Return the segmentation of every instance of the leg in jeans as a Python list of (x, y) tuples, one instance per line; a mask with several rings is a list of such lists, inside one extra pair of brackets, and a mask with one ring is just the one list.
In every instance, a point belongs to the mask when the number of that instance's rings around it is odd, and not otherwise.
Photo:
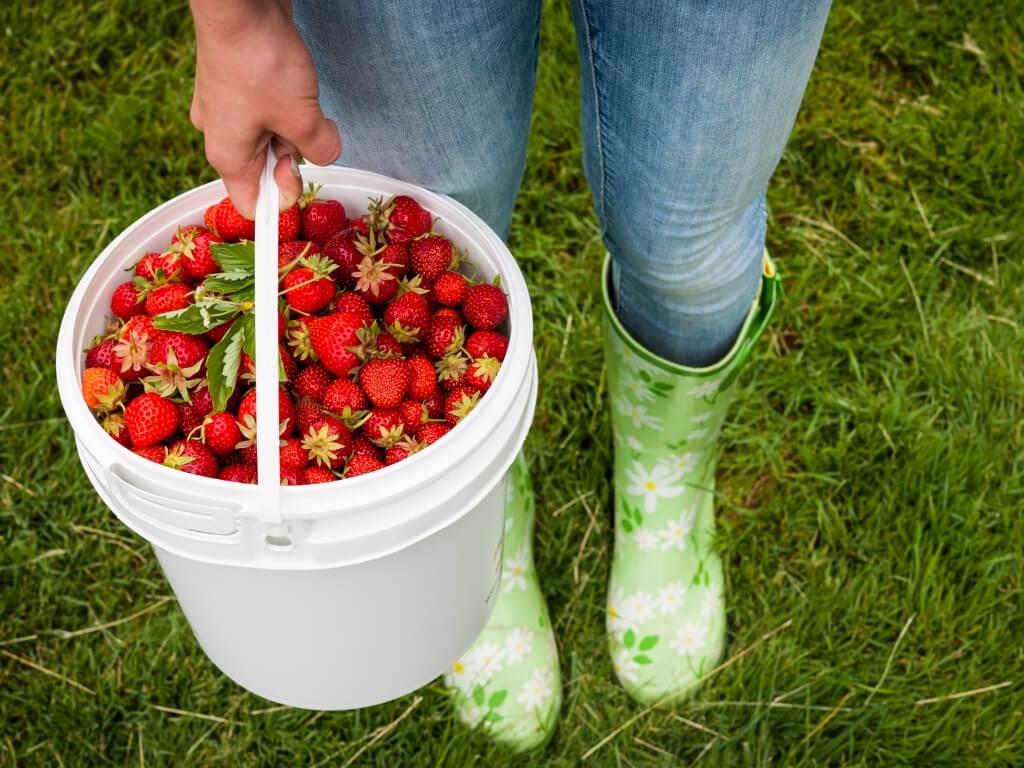
[[(541, 0), (493, 0), (455, 5), (428, 0), (321, 2), (294, 0), (294, 18), (312, 53), (320, 76), (321, 100), (326, 114), (337, 122), (343, 142), (342, 163), (410, 181), (457, 198), (488, 222), (500, 235), (507, 235), (514, 202), (523, 173), (537, 58)], [(533, 566), (532, 539), (534, 512), (529, 476), (521, 456), (511, 470), (507, 481), (505, 546), (502, 588), (490, 619), (479, 639), (445, 674), (460, 720), (483, 728), (513, 748), (528, 749), (545, 742), (554, 729), (560, 698), (557, 655), (547, 612)]]
[(737, 0), (720, 4), (698, 0), (665, 0), (636, 4), (598, 0), (574, 0), (581, 58), (585, 168), (613, 265), (614, 307), (624, 326), (648, 349), (674, 362), (701, 367), (717, 361), (727, 352), (749, 309), (759, 283), (765, 234), (765, 189), (784, 148), (812, 67), (829, 8), (829, 0)]
[(617, 676), (632, 696), (645, 704), (685, 695), (719, 662), (725, 645), (724, 577), (714, 545), (714, 494), (718, 436), (743, 361), (767, 321), (777, 296), (777, 280), (768, 261), (762, 277), (766, 184), (782, 152), (812, 66), (828, 11), (829, 0), (737, 0), (720, 4), (693, 0), (656, 0), (641, 5), (598, 0), (574, 0), (583, 80), (585, 165), (612, 265), (605, 280), (607, 378), (614, 440), (615, 544), (608, 594), (609, 648)]

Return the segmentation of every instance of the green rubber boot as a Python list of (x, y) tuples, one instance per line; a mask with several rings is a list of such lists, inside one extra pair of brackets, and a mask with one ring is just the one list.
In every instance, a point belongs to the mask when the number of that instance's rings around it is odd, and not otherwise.
[(470, 726), (483, 728), (496, 740), (517, 751), (527, 751), (544, 745), (554, 732), (561, 700), (561, 687), (556, 645), (547, 610), (534, 567), (532, 545), (535, 512), (533, 492), (528, 470), (521, 454), (509, 471), (501, 591), (488, 623), (469, 651), (460, 658), (444, 676), (445, 683), (451, 690), (456, 711), (461, 721)]
[(604, 268), (605, 348), (614, 445), (615, 543), (608, 595), (607, 624), (611, 657), (617, 677), (633, 698), (644, 704), (672, 700), (689, 692), (720, 660), (726, 643), (722, 564), (714, 549), (714, 494), (718, 436), (735, 388), (736, 376), (766, 326), (781, 290), (773, 265), (766, 254), (762, 284), (738, 338), (724, 360), (705, 368), (690, 368), (671, 363), (644, 349), (623, 327), (613, 311), (609, 293), (610, 259)]

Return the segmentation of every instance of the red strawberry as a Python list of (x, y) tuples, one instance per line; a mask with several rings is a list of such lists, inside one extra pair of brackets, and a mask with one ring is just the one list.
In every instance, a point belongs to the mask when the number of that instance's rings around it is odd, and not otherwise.
[(256, 484), (256, 470), (254, 466), (243, 464), (231, 464), (222, 468), (218, 476), (220, 479), (228, 481), (249, 484)]
[(182, 279), (184, 271), (180, 255), (175, 252), (162, 253), (154, 252), (147, 252), (135, 265), (135, 274), (148, 282), (170, 281)]
[(374, 444), (383, 447), (389, 447), (398, 441), (404, 434), (404, 429), (399, 411), (392, 408), (376, 408), (371, 411), (368, 419), (362, 428), (363, 434)]
[(446, 315), (435, 313), (431, 321), (430, 327), (424, 338), (424, 345), (428, 353), (435, 358), (440, 358), (447, 354), (451, 354), (462, 349), (465, 331), (459, 320)]
[(216, 458), (204, 444), (196, 440), (180, 440), (171, 446), (163, 463), (168, 466), (190, 474), (208, 477), (216, 477), (218, 473), (218, 463)]
[[(238, 421), (244, 437), (250, 440), (255, 440), (256, 416), (256, 391), (254, 387), (242, 397), (238, 410)], [(279, 389), (278, 407), (279, 415), (279, 422), (282, 427), (281, 433), (282, 437), (289, 435), (294, 428), (295, 422), (294, 406), (287, 392), (283, 387)]]
[(341, 288), (351, 288), (355, 286), (355, 280), (353, 273), (366, 255), (360, 250), (357, 239), (360, 233), (352, 229), (347, 229), (336, 234), (323, 245), (323, 254), (338, 266), (332, 273), (332, 277)]
[(345, 227), (346, 221), (346, 212), (342, 204), (335, 200), (327, 200), (315, 199), (319, 188), (311, 185), (309, 190), (300, 202), (304, 205), (301, 216), (303, 235), (308, 239), (321, 245), (325, 244), (330, 238)]
[(433, 235), (413, 241), (410, 247), (412, 270), (423, 278), (429, 284), (441, 277), (450, 267), (453, 256), (452, 243), (444, 237)]
[(280, 471), (280, 484), (284, 486), (299, 486), (305, 484), (301, 471), (297, 469), (287, 469), (281, 466)]
[[(297, 374), (298, 368), (296, 360), (283, 345), (279, 345), (279, 357), (285, 375), (285, 379), (290, 382), (294, 380)], [(255, 374), (255, 367), (252, 372)]]
[(188, 225), (180, 226), (171, 239), (171, 246), (179, 245), (183, 238), (193, 237), (208, 232), (207, 228), (202, 225)]
[(322, 406), (317, 402), (309, 398), (302, 397), (295, 403), (295, 415), (297, 427), (300, 434), (304, 433), (312, 423), (324, 415)]
[(444, 417), (444, 408), (447, 395), (441, 389), (437, 389), (431, 395), (423, 400), (422, 403), (427, 410), (430, 419), (440, 419)]
[(309, 321), (310, 339), (313, 348), (325, 368), (337, 376), (344, 376), (359, 362), (358, 356), (347, 348), (361, 344), (356, 332), (365, 325), (364, 318), (357, 314), (346, 312), (336, 312), (323, 317), (313, 318)]
[(209, 231), (217, 235), (216, 222), (216, 218), (217, 210), (220, 204), (219, 202), (208, 207), (204, 212), (204, 224)]
[(82, 383), (82, 392), (87, 405), (91, 410), (100, 412), (113, 410), (122, 403), (125, 392), (124, 384), (118, 375), (108, 367), (89, 367), (83, 372)]
[(409, 381), (409, 372), (405, 361), (397, 359), (373, 359), (364, 364), (359, 375), (360, 384), (370, 402), (380, 408), (392, 408), (400, 404), (405, 397)]
[(336, 296), (333, 306), (335, 312), (351, 312), (356, 314), (363, 318), (366, 325), (370, 325), (374, 319), (373, 312), (367, 302), (359, 294), (352, 291), (343, 291)]
[(127, 448), (131, 447), (130, 439), (124, 421), (123, 414), (115, 412), (105, 415), (100, 423), (102, 428), (117, 442), (121, 445)]
[(460, 352), (456, 352), (444, 356), (437, 362), (436, 367), (439, 382), (445, 390), (450, 391), (465, 383), (469, 360)]
[(338, 469), (345, 463), (352, 451), (352, 437), (348, 428), (339, 420), (333, 417), (325, 415), (311, 424), (304, 434), (301, 445), (308, 456), (308, 461), (332, 469)]
[(312, 344), (310, 333), (310, 324), (316, 318), (306, 317), (300, 317), (288, 322), (286, 336), (289, 349), (291, 354), (300, 361), (315, 361), (317, 357)]
[(358, 385), (350, 379), (342, 377), (335, 380), (327, 387), (323, 395), (322, 404), (325, 409), (343, 416), (348, 408), (350, 413), (367, 409), (366, 397)]
[(500, 361), (504, 361), (508, 346), (508, 339), (498, 331), (474, 331), (465, 342), (465, 350), (473, 359), (487, 356), (495, 358)]
[(215, 258), (211, 247), (213, 243), (221, 242), (220, 237), (205, 231), (197, 234), (185, 233), (180, 234), (179, 242), (175, 247), (180, 254), (185, 273), (193, 280), (200, 280), (211, 274), (220, 272), (221, 268)]
[(141, 314), (145, 311), (145, 306), (142, 300), (141, 290), (130, 281), (118, 285), (113, 292), (110, 305), (112, 313), (124, 321), (133, 316)]
[(125, 410), (125, 421), (132, 444), (135, 448), (144, 448), (152, 446), (172, 436), (177, 431), (179, 424), (179, 415), (174, 403), (156, 393), (149, 392), (140, 394), (129, 403)]
[(299, 257), (311, 257), (321, 253), (320, 246), (315, 243), (307, 241), (298, 240), (289, 242), (279, 242), (278, 251), (278, 265), (279, 269), (283, 269), (288, 266)]
[(425, 448), (426, 444), (407, 435), (399, 442), (393, 446), (387, 449), (385, 456), (385, 464), (390, 465), (394, 464)]
[(279, 463), (282, 468), (289, 469), (296, 469), (301, 470), (309, 464), (310, 459), (303, 445), (303, 441), (296, 438), (287, 438), (282, 440), (279, 449)]
[(215, 231), (224, 241), (255, 240), (255, 222), (242, 216), (235, 207), (231, 200), (226, 196), (217, 207), (214, 217)]
[(384, 314), (384, 319), (391, 334), (400, 342), (418, 341), (429, 330), (430, 318), (430, 310), (426, 299), (420, 294), (411, 291), (401, 295), (388, 305)]
[(197, 428), (201, 426), (205, 417), (212, 411), (212, 397), (209, 391), (205, 386), (200, 386), (191, 395), (191, 402), (178, 403), (178, 408), (180, 419), (180, 430), (184, 435), (188, 436)]
[(305, 368), (293, 379), (295, 392), (298, 396), (310, 398), (316, 401), (322, 401), (325, 392), (334, 379), (331, 375), (321, 364), (314, 363)]
[(334, 297), (336, 290), (336, 285), (326, 272), (312, 268), (303, 266), (292, 270), (284, 277), (284, 295), (287, 302), (294, 309), (309, 314), (317, 312), (328, 305)]
[(278, 238), (279, 242), (295, 241), (299, 236), (301, 225), (301, 210), (297, 203), (289, 208), (279, 213), (278, 224)]
[[(196, 412), (200, 417), (204, 417), (212, 412), (213, 404), (212, 394), (206, 386), (200, 386), (192, 395), (192, 404)], [(231, 408), (237, 402), (238, 396), (236, 391), (228, 401), (228, 407)]]
[(156, 288), (149, 293), (145, 302), (145, 310), (148, 315), (153, 316), (185, 308), (193, 302), (192, 289), (184, 283), (170, 283)]
[(359, 434), (355, 434), (353, 438), (353, 457), (362, 456), (369, 456), (381, 462), (383, 461), (384, 454), (382, 450), (371, 442), (365, 435)]
[(155, 445), (150, 447), (136, 448), (132, 449), (134, 453), (150, 461), (160, 464), (162, 464), (167, 454), (167, 450), (165, 446), (161, 445)]
[(465, 382), (470, 386), (484, 393), (489, 389), (500, 369), (502, 363), (494, 357), (484, 356), (474, 360), (470, 363), (465, 375)]
[(314, 484), (332, 482), (339, 478), (330, 470), (325, 467), (315, 465), (306, 467), (302, 472), (302, 478), (305, 484)]
[(149, 358), (149, 363), (168, 363), (169, 357), (172, 352), (178, 366), (183, 369), (189, 368), (203, 360), (208, 352), (208, 347), (201, 337), (172, 331), (159, 332), (153, 341), (150, 349)]
[(393, 272), (394, 268), (384, 261), (370, 256), (364, 256), (352, 274), (355, 279), (354, 289), (368, 302), (372, 304), (384, 304), (391, 300), (397, 292), (399, 285), (397, 277)]
[(109, 368), (113, 366), (115, 362), (114, 350), (116, 343), (114, 339), (105, 339), (93, 345), (86, 353), (86, 367), (105, 367)]
[(381, 357), (396, 357), (403, 355), (403, 348), (401, 343), (389, 333), (379, 333), (375, 340), (376, 354)]
[(420, 427), (415, 436), (428, 445), (432, 444), (449, 432), (451, 428), (448, 424), (436, 422), (428, 422)]
[(415, 400), (423, 400), (429, 397), (436, 391), (437, 383), (434, 366), (427, 357), (421, 354), (409, 356), (407, 363), (410, 376), (408, 391), (408, 398)]
[(231, 327), (235, 321), (231, 320), (213, 327), (205, 332), (204, 336), (211, 344), (215, 344), (220, 341)]
[(450, 425), (454, 426), (471, 412), (478, 403), (480, 396), (480, 392), (469, 387), (461, 387), (449, 392), (445, 405), (445, 418)]
[(385, 466), (380, 460), (375, 457), (366, 455), (353, 456), (347, 465), (344, 473), (344, 477), (349, 478), (366, 474), (381, 469)]
[(435, 280), (433, 286), (433, 294), (437, 304), (448, 307), (457, 307), (461, 305), (468, 289), (468, 283), (466, 279), (461, 273), (453, 271), (446, 271)]
[(462, 307), (462, 311), (467, 321), (475, 328), (485, 330), (491, 330), (495, 328), (504, 320), (508, 313), (508, 305), (506, 296), (499, 287), (489, 284), (477, 284), (468, 288)]
[[(113, 361), (111, 367), (125, 382), (138, 380), (147, 373), (147, 367), (153, 340), (159, 337), (160, 333), (154, 329), (148, 317), (137, 316), (129, 321), (118, 334), (123, 334), (113, 348)], [(147, 321), (149, 326), (148, 332), (145, 322), (134, 322), (143, 320)]]
[(417, 429), (428, 420), (428, 414), (425, 406), (420, 402), (412, 400), (405, 400), (400, 404), (399, 409), (400, 418), (403, 424), (405, 432), (409, 434), (414, 434)]
[(242, 433), (234, 416), (226, 412), (218, 412), (207, 415), (203, 423), (201, 439), (212, 452), (220, 456), (226, 456), (236, 449), (237, 444), (242, 441)]
[(404, 195), (400, 195), (392, 198), (386, 202), (376, 201), (371, 204), (371, 214), (374, 218), (375, 224), (384, 230), (390, 242), (401, 242), (413, 239), (431, 230), (432, 222), (431, 214), (412, 198)]

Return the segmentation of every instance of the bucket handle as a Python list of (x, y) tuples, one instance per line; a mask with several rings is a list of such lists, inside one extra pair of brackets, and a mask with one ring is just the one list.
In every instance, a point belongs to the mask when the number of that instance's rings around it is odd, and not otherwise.
[(261, 176), (255, 223), (255, 367), (257, 423), (256, 432), (258, 483), (257, 515), (268, 527), (268, 536), (287, 536), (287, 527), (283, 525), (280, 508), (279, 422), (277, 314), (278, 310), (278, 221), (279, 191), (274, 176), (277, 159), (272, 140), (268, 146), (266, 163)]

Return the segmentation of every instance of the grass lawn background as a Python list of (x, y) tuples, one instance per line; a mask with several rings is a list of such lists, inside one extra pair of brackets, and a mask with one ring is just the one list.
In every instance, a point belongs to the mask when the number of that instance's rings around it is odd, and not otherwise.
[[(565, 700), (559, 732), (546, 750), (529, 758), (512, 756), (454, 723), (440, 682), (391, 704), (348, 714), (281, 710), (230, 683), (200, 652), (148, 548), (106, 511), (81, 472), (54, 385), (52, 356), (60, 315), (78, 277), (111, 237), (158, 203), (212, 177), (189, 119), (192, 31), (184, 3), (6, 3), (0, 11), (4, 66), (0, 73), (0, 329), (0, 765), (345, 765), (579, 765), (722, 765), (1024, 765), (1024, 433), (1022, 374), (1024, 179), (1024, 2), (849, 2), (835, 7), (796, 128), (771, 187), (770, 247), (785, 279), (786, 298), (749, 371), (725, 436), (720, 471), (720, 539), (730, 590), (730, 657), (749, 649), (678, 710), (643, 711), (615, 684), (604, 645), (603, 610), (611, 544), (608, 427), (605, 414), (597, 278), (602, 246), (581, 172), (575, 52), (566, 2), (548, 2), (529, 162), (510, 240), (533, 292), (543, 387), (530, 447), (538, 496), (537, 560), (562, 653)], [(142, 614), (110, 629), (67, 637), (62, 633)]]

